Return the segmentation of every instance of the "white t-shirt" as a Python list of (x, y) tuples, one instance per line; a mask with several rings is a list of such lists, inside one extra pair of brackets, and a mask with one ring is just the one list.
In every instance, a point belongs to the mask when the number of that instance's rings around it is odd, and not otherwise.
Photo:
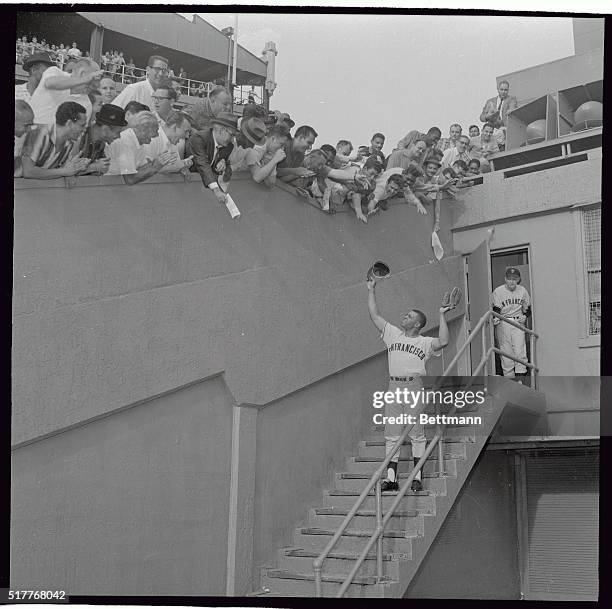
[(510, 291), (505, 284), (496, 287), (492, 294), (492, 306), (500, 308), (500, 312), (503, 316), (510, 317), (519, 317), (523, 315), (522, 310), (522, 301), (524, 300), (529, 307), (530, 303), (530, 296), (526, 289), (521, 285), (517, 285), (514, 291)]
[(44, 72), (40, 82), (33, 94), (29, 102), (34, 112), (34, 123), (39, 124), (55, 124), (55, 116), (57, 109), (63, 102), (70, 101), (74, 101), (85, 107), (87, 116), (87, 122), (89, 122), (92, 111), (92, 105), (87, 95), (82, 93), (71, 94), (70, 89), (57, 90), (47, 88), (46, 83), (49, 78), (57, 76), (70, 77), (70, 74), (61, 70), (55, 66), (51, 66)]
[(121, 175), (137, 173), (138, 168), (146, 164), (147, 160), (144, 146), (139, 144), (138, 140), (132, 128), (127, 128), (121, 132), (120, 137), (110, 144), (109, 151), (111, 160), (109, 170), (106, 175)]
[(154, 91), (148, 79), (127, 85), (115, 98), (112, 103), (123, 108), (131, 101), (137, 101), (148, 106), (152, 111), (154, 107), (152, 95)]
[(47, 88), (46, 83), (49, 78), (59, 76), (66, 77), (70, 77), (70, 74), (61, 70), (55, 66), (51, 66), (44, 71), (38, 86), (31, 97), (30, 104), (34, 112), (34, 123), (41, 124), (55, 124), (55, 113), (59, 105), (69, 99), (70, 95), (69, 89), (57, 90)]
[[(142, 148), (146, 158), (152, 160), (158, 156), (163, 152), (167, 151), (174, 152), (180, 157), (180, 153), (179, 146), (171, 143), (166, 134), (162, 126), (160, 124), (158, 136), (152, 139), (150, 143), (142, 145)], [(184, 167), (184, 163), (180, 159), (176, 162), (165, 166), (160, 173), (174, 173), (178, 172)]]
[(388, 349), (389, 376), (426, 375), (425, 363), (432, 356), (437, 356), (441, 355), (441, 350), (434, 351), (432, 343), (436, 339), (432, 337), (420, 336), (412, 337), (406, 336), (402, 330), (387, 322), (381, 335), (383, 341)]

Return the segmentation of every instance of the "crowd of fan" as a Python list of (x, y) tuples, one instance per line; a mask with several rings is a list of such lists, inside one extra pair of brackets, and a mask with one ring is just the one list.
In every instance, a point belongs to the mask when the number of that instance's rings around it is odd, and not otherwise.
[(296, 125), (286, 113), (266, 111), (262, 105), (246, 104), (241, 118), (232, 114), (232, 99), (226, 88), (216, 87), (209, 96), (177, 111), (173, 106), (179, 96), (170, 77), (168, 59), (157, 55), (149, 58), (145, 79), (127, 85), (118, 95), (112, 78), (104, 77), (99, 65), (90, 58), (78, 57), (70, 74), (58, 68), (47, 52), (31, 53), (23, 63), (29, 81), (15, 87), (15, 177), (43, 179), (91, 174), (121, 175), (126, 184), (137, 184), (159, 173), (197, 172), (219, 202), (226, 203), (227, 189), (233, 171), (248, 171), (255, 182), (271, 186), (278, 180), (293, 186), (297, 192), (330, 213), (348, 205), (363, 223), (369, 216), (387, 208), (389, 200), (396, 198), (414, 206), (424, 215), (433, 204), (434, 230), (439, 230), (440, 200), (454, 198), (461, 188), (470, 187), (479, 174), (490, 170), (489, 157), (503, 148), (505, 134), (502, 108), (508, 105), (508, 83), (498, 83), (499, 96), (488, 101), (480, 117), (484, 126), (471, 125), (466, 135), (459, 124), (451, 125), (447, 139), (436, 126), (424, 133), (414, 130), (401, 139), (387, 158), (383, 153), (385, 135), (374, 133), (369, 145), (355, 148), (348, 139), (313, 149), (318, 133), (307, 124), (290, 133)]
[[(59, 68), (70, 74), (76, 62), (81, 58), (89, 58), (89, 52), (80, 50), (75, 41), (70, 45), (58, 44), (50, 44), (43, 38), (39, 41), (35, 35), (30, 41), (26, 35), (16, 40), (16, 64), (23, 65), (30, 56), (46, 52)], [(132, 57), (126, 62), (123, 51), (109, 50), (101, 54), (101, 67), (111, 80), (130, 84), (145, 78), (145, 70), (137, 68)], [(168, 78), (179, 95), (183, 94), (195, 97), (204, 97), (215, 83), (195, 81), (190, 81), (186, 70), (182, 67), (175, 72), (170, 66), (168, 73)]]

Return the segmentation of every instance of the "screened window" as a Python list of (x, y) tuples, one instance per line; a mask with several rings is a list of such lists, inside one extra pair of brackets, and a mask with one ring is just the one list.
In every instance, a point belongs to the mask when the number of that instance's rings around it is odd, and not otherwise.
[(585, 251), (584, 255), (586, 271), (588, 326), (588, 336), (600, 335), (601, 319), (601, 208), (583, 210), (583, 238)]

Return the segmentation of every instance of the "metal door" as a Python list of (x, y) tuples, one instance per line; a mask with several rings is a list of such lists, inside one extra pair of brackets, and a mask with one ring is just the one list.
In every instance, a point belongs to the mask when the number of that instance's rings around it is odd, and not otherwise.
[[(467, 302), (467, 311), (470, 331), (474, 327), (490, 307), (491, 266), (490, 261), (489, 238), (480, 244), (467, 258), (467, 283), (468, 289)], [(476, 370), (482, 356), (482, 342), (480, 337), (475, 337), (472, 341), (470, 347), (471, 366), (472, 372)], [(489, 337), (486, 344), (490, 344)]]

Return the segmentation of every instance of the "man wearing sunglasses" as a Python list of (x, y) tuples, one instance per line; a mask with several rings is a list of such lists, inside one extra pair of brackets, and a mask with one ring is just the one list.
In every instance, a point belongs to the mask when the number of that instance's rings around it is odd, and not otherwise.
[(154, 103), (153, 94), (166, 80), (168, 76), (168, 67), (169, 63), (166, 58), (158, 55), (153, 55), (148, 59), (145, 80), (127, 85), (119, 95), (114, 99), (113, 104), (124, 108), (131, 101), (137, 101), (154, 109)]

